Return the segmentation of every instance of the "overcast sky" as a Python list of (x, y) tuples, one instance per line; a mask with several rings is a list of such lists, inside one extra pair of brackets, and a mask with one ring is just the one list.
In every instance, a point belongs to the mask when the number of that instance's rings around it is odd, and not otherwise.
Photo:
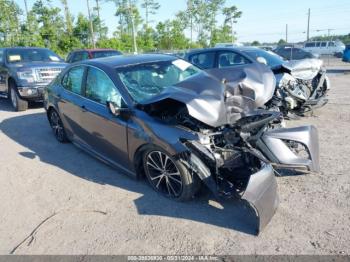
[[(261, 42), (273, 42), (285, 37), (286, 25), (288, 23), (289, 33), (288, 41), (293, 42), (302, 41), (306, 39), (307, 17), (308, 8), (311, 8), (311, 36), (328, 34), (327, 29), (333, 29), (330, 34), (346, 34), (350, 33), (350, 0), (291, 0), (287, 1), (271, 0), (227, 0), (227, 6), (236, 5), (243, 13), (242, 17), (235, 26), (239, 41), (244, 42), (257, 40)], [(172, 17), (179, 11), (185, 9), (186, 0), (159, 0), (161, 7), (157, 15), (152, 17), (155, 22), (159, 21), (163, 21)], [(117, 19), (114, 15), (116, 9), (113, 3), (101, 0), (101, 14), (102, 18), (109, 29), (110, 36), (117, 26)], [(81, 12), (87, 15), (86, 0), (68, 0), (69, 7), (74, 16)], [(62, 8), (60, 0), (52, 0), (52, 5)], [(24, 10), (24, 0), (15, 0), (21, 6)], [(89, 0), (91, 6), (95, 6), (95, 0)], [(36, 1), (34, 0), (27, 0), (30, 6)], [(221, 14), (217, 18), (220, 22), (224, 19)]]

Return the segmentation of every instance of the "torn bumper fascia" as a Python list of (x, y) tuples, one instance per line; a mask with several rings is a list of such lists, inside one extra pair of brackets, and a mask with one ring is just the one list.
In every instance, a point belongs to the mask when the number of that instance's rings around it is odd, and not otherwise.
[[(259, 143), (259, 148), (264, 152), (266, 157), (273, 163), (282, 167), (303, 170), (307, 170), (313, 172), (320, 172), (319, 156), (318, 130), (313, 126), (302, 126), (302, 127), (279, 129), (269, 131), (265, 132), (261, 139), (263, 144)], [(309, 155), (308, 159), (296, 155), (286, 142), (287, 141), (294, 141), (300, 143), (308, 150)]]
[(260, 171), (250, 176), (249, 182), (245, 191), (243, 195), (242, 194), (242, 199), (246, 200), (249, 204), (253, 206), (256, 211), (259, 221), (258, 232), (262, 231), (272, 218), (277, 208), (279, 203), (279, 199), (277, 191), (277, 183), (272, 166), (264, 163)]
[[(244, 193), (239, 197), (247, 202), (255, 209), (258, 220), (257, 234), (259, 234), (269, 222), (272, 218), (279, 204), (279, 200), (277, 190), (277, 183), (272, 165), (268, 164), (262, 163), (261, 169), (256, 173), (252, 174), (249, 179), (249, 180)], [(218, 188), (208, 167), (195, 154), (191, 154), (189, 160), (191, 166), (199, 177), (215, 195), (218, 195)]]

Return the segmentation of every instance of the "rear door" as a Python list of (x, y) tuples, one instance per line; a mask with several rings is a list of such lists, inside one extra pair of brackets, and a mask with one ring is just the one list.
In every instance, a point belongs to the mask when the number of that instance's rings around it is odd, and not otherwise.
[(106, 102), (113, 102), (116, 106), (120, 108), (124, 107), (124, 103), (119, 91), (107, 74), (103, 71), (95, 67), (89, 66), (87, 72), (86, 84), (85, 88), (84, 111), (82, 121), (82, 125), (86, 131), (84, 140), (92, 150), (115, 164), (124, 168), (128, 168), (129, 164), (127, 145), (127, 131), (128, 121), (122, 117), (112, 115), (107, 107)]
[(63, 76), (61, 85), (62, 84), (63, 88), (59, 94), (58, 107), (65, 125), (69, 137), (74, 140), (80, 143), (84, 142), (83, 138), (86, 132), (83, 128), (81, 124), (82, 115), (83, 111), (83, 96), (84, 92), (83, 90), (83, 86), (85, 75), (86, 66), (74, 66)]
[(327, 52), (328, 46), (327, 48), (327, 43), (326, 41), (322, 41), (320, 44), (320, 50), (319, 54), (321, 55), (323, 54), (327, 54)]

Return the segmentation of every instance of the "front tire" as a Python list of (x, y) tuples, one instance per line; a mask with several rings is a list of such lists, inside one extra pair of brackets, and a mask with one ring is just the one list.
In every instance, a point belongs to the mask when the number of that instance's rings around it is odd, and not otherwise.
[(179, 201), (187, 201), (191, 199), (199, 189), (200, 183), (199, 179), (195, 174), (191, 174), (187, 168), (178, 160), (176, 160), (172, 157), (164, 150), (160, 148), (151, 146), (144, 154), (143, 159), (143, 164), (146, 176), (153, 189), (164, 196)]
[(20, 98), (18, 94), (17, 89), (14, 83), (12, 82), (10, 82), (10, 85), (9, 96), (12, 106), (16, 112), (22, 111), (26, 111), (28, 108), (28, 102)]
[(56, 139), (61, 143), (65, 143), (69, 142), (68, 138), (64, 129), (63, 123), (56, 110), (52, 109), (49, 112), (49, 119), (50, 125), (54, 134)]

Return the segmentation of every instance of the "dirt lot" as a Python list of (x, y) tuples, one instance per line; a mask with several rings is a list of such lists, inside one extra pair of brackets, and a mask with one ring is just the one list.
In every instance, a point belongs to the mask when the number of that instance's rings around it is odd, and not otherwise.
[[(350, 121), (350, 68), (344, 71), (341, 66), (332, 66), (331, 77), (333, 85), (328, 105), (317, 112), (315, 117), (289, 122), (289, 126), (312, 124), (318, 127), (320, 135), (321, 165), (322, 173), (302, 176), (291, 175), (278, 178), (280, 205), (271, 222), (259, 236), (254, 236), (252, 213), (241, 203), (233, 201), (217, 203), (206, 190), (196, 199), (188, 203), (177, 203), (160, 197), (143, 181), (136, 181), (123, 175), (69, 144), (63, 145), (56, 142), (48, 125), (43, 108), (35, 108), (23, 113), (14, 113), (6, 101), (0, 99), (0, 254), (8, 254), (19, 244), (25, 240), (15, 251), (16, 254), (219, 254), (350, 254)], [(27, 237), (40, 225), (31, 237)]]

